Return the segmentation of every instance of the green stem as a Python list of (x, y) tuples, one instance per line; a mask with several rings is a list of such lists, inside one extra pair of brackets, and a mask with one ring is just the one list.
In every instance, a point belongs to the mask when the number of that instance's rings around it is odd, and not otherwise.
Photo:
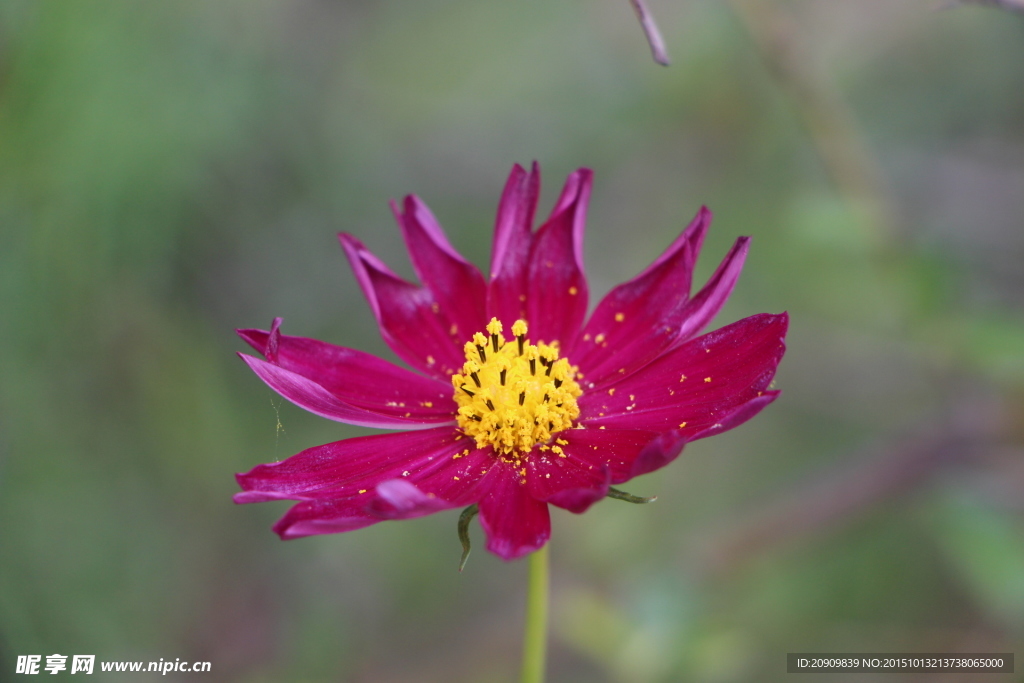
[(524, 635), (521, 683), (543, 683), (545, 674), (549, 588), (548, 547), (546, 545), (529, 556), (529, 573)]

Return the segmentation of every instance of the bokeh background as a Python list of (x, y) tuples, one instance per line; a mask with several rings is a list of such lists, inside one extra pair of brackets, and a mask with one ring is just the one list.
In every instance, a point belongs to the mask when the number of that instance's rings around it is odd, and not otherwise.
[(789, 350), (776, 380), (782, 399), (740, 430), (691, 445), (674, 465), (624, 487), (659, 500), (647, 507), (606, 500), (584, 515), (554, 514), (551, 680), (560, 682), (781, 681), (790, 651), (1024, 652), (1024, 100), (1024, 16), (985, 5), (942, 6), (942, 0), (650, 0), (674, 62), (668, 69), (654, 65), (626, 0), (251, 0), (73, 3), (7, 0), (0, 5), (0, 680), (12, 680), (17, 654), (94, 654), (101, 660), (209, 659), (217, 681), (505, 682), (517, 677), (526, 564), (501, 562), (478, 547), (460, 576), (455, 512), (284, 544), (268, 529), (287, 504), (232, 505), (235, 472), (364, 431), (311, 416), (278, 398), (238, 361), (236, 327), (265, 327), (282, 315), (285, 331), (389, 356), (335, 240), (337, 231), (353, 232), (401, 273), (412, 275), (386, 201), (414, 191), (430, 203), (456, 246), (480, 265), (488, 262), (495, 206), (511, 163), (543, 165), (545, 213), (568, 172), (585, 164), (597, 172), (585, 251), (595, 297), (638, 272), (672, 240), (702, 203), (716, 213), (697, 276), (706, 278), (738, 234), (755, 237), (745, 273), (717, 325), (760, 311), (790, 311)]

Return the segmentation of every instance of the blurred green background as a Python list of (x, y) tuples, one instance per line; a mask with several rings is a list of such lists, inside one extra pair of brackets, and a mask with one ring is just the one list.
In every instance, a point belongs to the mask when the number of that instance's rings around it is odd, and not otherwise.
[(511, 163), (541, 162), (546, 213), (567, 173), (583, 164), (596, 170), (585, 255), (595, 297), (644, 268), (704, 203), (717, 215), (697, 275), (706, 278), (738, 234), (755, 236), (745, 273), (717, 325), (760, 311), (790, 311), (789, 350), (777, 379), (783, 398), (738, 431), (691, 445), (677, 462), (624, 488), (660, 499), (645, 508), (606, 500), (584, 515), (554, 514), (552, 682), (782, 681), (787, 651), (1024, 652), (1024, 165), (1024, 16), (978, 5), (939, 9), (937, 0), (650, 0), (674, 62), (667, 70), (654, 65), (626, 0), (252, 0), (74, 3), (5, 0), (0, 11), (0, 680), (12, 680), (17, 654), (95, 654), (99, 660), (209, 659), (217, 681), (505, 682), (517, 676), (526, 564), (503, 562), (478, 549), (458, 575), (457, 512), (283, 544), (268, 529), (287, 504), (233, 506), (234, 473), (363, 431), (311, 416), (275, 396), (236, 357), (235, 327), (264, 327), (283, 315), (285, 332), (390, 355), (335, 242), (338, 230), (356, 234), (402, 274), (412, 274), (386, 201), (414, 191), (430, 203), (456, 246), (479, 265), (488, 262), (495, 206)]

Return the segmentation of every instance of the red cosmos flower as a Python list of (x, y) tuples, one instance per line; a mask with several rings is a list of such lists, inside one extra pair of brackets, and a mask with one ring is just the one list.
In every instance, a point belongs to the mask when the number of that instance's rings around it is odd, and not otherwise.
[(582, 267), (582, 240), (592, 175), (586, 168), (571, 174), (548, 220), (535, 232), (531, 230), (540, 186), (536, 163), (529, 173), (517, 165), (512, 170), (498, 208), (489, 282), (451, 246), (430, 210), (414, 195), (392, 206), (422, 286), (402, 280), (352, 236), (340, 234), (341, 243), (388, 345), (418, 373), (357, 350), (279, 333), (279, 318), (269, 330), (238, 330), (240, 336), (267, 359), (239, 355), (272, 389), (305, 410), (345, 423), (404, 431), (348, 439), (308, 449), (281, 462), (258, 466), (236, 478), (244, 491), (234, 496), (238, 504), (281, 499), (299, 500), (273, 528), (284, 539), (354, 530), (387, 519), (410, 518), (477, 503), (489, 550), (508, 561), (543, 547), (550, 535), (549, 503), (579, 514), (610, 493), (611, 486), (660, 468), (676, 458), (687, 442), (721, 433), (747, 421), (779, 395), (768, 388), (783, 354), (788, 315), (758, 314), (697, 338), (725, 302), (742, 268), (750, 238), (740, 237), (706, 285), (691, 298), (692, 271), (712, 215), (705, 207), (651, 267), (606, 295), (585, 323), (589, 288)]

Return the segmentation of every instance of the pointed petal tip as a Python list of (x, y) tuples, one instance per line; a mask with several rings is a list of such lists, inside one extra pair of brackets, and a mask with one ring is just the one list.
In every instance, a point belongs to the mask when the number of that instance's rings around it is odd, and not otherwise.
[(283, 320), (281, 317), (275, 317), (272, 323), (271, 329), (267, 340), (266, 347), (263, 353), (267, 360), (273, 363), (278, 363), (278, 356), (280, 340), (280, 327)]
[[(401, 204), (401, 208), (405, 214), (410, 214), (415, 212), (416, 208), (423, 204), (416, 194), (408, 194), (403, 197)], [(391, 199), (391, 204), (394, 206), (398, 206), (397, 202)]]
[(245, 342), (258, 352), (263, 353), (263, 349), (265, 345), (265, 340), (269, 332), (255, 328), (240, 328), (235, 330), (236, 334)]
[(512, 166), (506, 180), (506, 187), (515, 186), (527, 175), (527, 171), (522, 165), (515, 161)]
[(252, 369), (255, 371), (260, 367), (260, 364), (267, 362), (241, 351), (235, 351), (236, 355)]
[(540, 167), (538, 161), (534, 160), (530, 162), (529, 170), (519, 163), (514, 161), (507, 177), (505, 187), (505, 193), (507, 194), (510, 188), (517, 187), (525, 183), (529, 183), (535, 186), (539, 183)]
[(362, 256), (366, 249), (365, 245), (356, 237), (348, 233), (342, 232), (338, 234), (338, 240), (349, 263), (361, 285), (362, 285), (362, 279), (365, 278), (365, 267)]
[(408, 197), (408, 196), (403, 200), (403, 204), (399, 205), (398, 201), (393, 198), (388, 200), (388, 205), (392, 212), (393, 216), (400, 227), (402, 227), (404, 218), (402, 209), (405, 205), (404, 202)]
[(719, 422), (691, 436), (691, 441), (705, 438), (716, 435), (735, 428), (743, 424), (755, 416), (762, 410), (776, 400), (781, 395), (781, 390), (767, 390), (760, 395), (736, 407), (728, 414), (722, 417)]
[(279, 330), (283, 321), (282, 317), (275, 317), (269, 331), (256, 328), (239, 328), (234, 331), (238, 336), (255, 350), (272, 362), (276, 361), (277, 350), (280, 340), (280, 334)]
[(272, 527), (272, 531), (277, 534), (282, 541), (289, 541), (309, 536), (321, 534), (326, 532), (317, 530), (315, 521), (307, 521), (293, 522), (286, 516), (281, 519)]
[(360, 251), (365, 250), (365, 246), (362, 241), (350, 233), (344, 232), (339, 232), (337, 236), (342, 247), (352, 260), (353, 256), (357, 256)]
[(585, 213), (591, 192), (593, 180), (593, 171), (587, 167), (580, 167), (568, 175), (564, 183), (563, 188), (551, 212), (549, 221), (562, 212), (567, 210)]
[(351, 266), (357, 273), (366, 271), (370, 268), (391, 274), (390, 269), (367, 248), (363, 242), (353, 235), (346, 233), (339, 233), (338, 238)]
[(278, 535), (281, 540), (290, 540), (299, 536), (290, 533), (291, 526), (293, 526), (288, 519), (287, 514), (272, 525), (272, 531)]
[(594, 176), (594, 171), (588, 167), (579, 167), (568, 177), (573, 179), (578, 183), (577, 192), (577, 196), (587, 193), (588, 195), (592, 185)]
[(239, 492), (233, 495), (233, 502), (237, 504), (245, 504), (284, 500), (300, 500), (300, 498), (294, 495), (283, 494), (271, 492), (253, 490)]
[(771, 322), (779, 324), (782, 328), (781, 339), (784, 341), (785, 336), (788, 332), (790, 317), (787, 310), (777, 314), (764, 314)]
[(292, 521), (287, 515), (271, 528), (282, 541), (290, 541), (305, 537), (351, 531), (374, 523), (378, 520), (365, 520), (351, 521), (347, 523), (337, 523), (330, 520), (322, 520), (312, 519)]
[(691, 272), (699, 257), (705, 236), (710, 228), (713, 218), (713, 212), (705, 205), (701, 205), (694, 217), (684, 230), (681, 239), (688, 243), (690, 248), (689, 266)]
[(411, 218), (421, 219), (420, 213), (426, 212), (427, 216), (423, 216), (431, 221), (435, 220), (428, 206), (418, 195), (412, 193), (404, 196), (400, 204), (395, 200), (389, 200), (389, 204), (392, 208), (401, 226), (403, 218), (407, 220)]
[[(736, 240), (729, 253), (726, 257), (726, 261), (736, 261), (736, 267), (741, 271), (749, 254), (752, 238), (749, 236), (739, 236)], [(738, 280), (739, 274), (738, 271), (735, 276)]]

